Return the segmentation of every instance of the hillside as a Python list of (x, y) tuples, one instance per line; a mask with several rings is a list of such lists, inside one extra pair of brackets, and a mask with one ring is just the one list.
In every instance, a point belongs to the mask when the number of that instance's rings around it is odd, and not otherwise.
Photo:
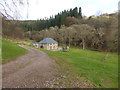
[[(118, 55), (113, 53), (98, 52), (94, 51), (83, 50), (79, 49), (71, 48), (69, 52), (64, 52), (60, 51), (56, 52), (40, 49), (41, 50), (45, 52), (56, 61), (56, 63), (60, 65), (62, 71), (60, 72), (63, 72), (63, 76), (65, 77), (67, 77), (61, 80), (60, 81), (60, 86), (64, 85), (64, 84), (69, 87), (74, 87), (74, 84), (75, 86), (76, 87), (81, 87), (81, 84), (83, 83), (79, 83), (77, 84), (79, 85), (75, 85), (76, 81), (77, 82), (81, 82), (81, 81), (77, 81), (82, 79), (84, 79), (84, 81), (82, 81), (83, 82), (86, 81), (86, 85), (88, 82), (90, 83), (94, 86), (91, 87), (108, 88), (117, 88), (118, 86)], [(69, 82), (65, 80), (70, 80)], [(53, 86), (56, 87), (56, 84)], [(59, 83), (59, 81), (55, 81)], [(76, 79), (77, 77), (77, 80)], [(72, 86), (69, 86), (70, 85)]]
[(115, 88), (115, 90), (119, 87), (119, 73), (118, 66), (119, 46), (120, 48), (119, 41), (119, 35), (118, 31), (119, 25), (119, 20), (118, 18), (120, 14), (120, 10), (117, 10), (118, 0), (110, 0), (109, 2), (102, 0), (62, 0), (5, 0), (1, 0), (0, 5), (0, 21), (1, 47), (1, 61), (0, 61), (2, 68), (2, 78), (1, 76), (2, 82), (2, 88), (54, 88), (88, 88), (102, 88), (100, 89), (109, 88)]

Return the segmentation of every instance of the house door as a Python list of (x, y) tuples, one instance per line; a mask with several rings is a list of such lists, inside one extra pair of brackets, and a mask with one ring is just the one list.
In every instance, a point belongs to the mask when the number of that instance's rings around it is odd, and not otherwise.
[(40, 46), (40, 48), (43, 48), (43, 46)]

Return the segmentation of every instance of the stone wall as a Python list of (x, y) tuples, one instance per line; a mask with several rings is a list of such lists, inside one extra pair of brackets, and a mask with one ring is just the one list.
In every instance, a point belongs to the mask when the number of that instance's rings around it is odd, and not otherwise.
[(58, 50), (58, 43), (52, 43), (50, 44), (32, 44), (34, 47), (41, 48), (49, 50)]
[(49, 44), (41, 44), (39, 45), (40, 49), (41, 47), (48, 50), (57, 50), (58, 48), (58, 44), (56, 43), (53, 43)]

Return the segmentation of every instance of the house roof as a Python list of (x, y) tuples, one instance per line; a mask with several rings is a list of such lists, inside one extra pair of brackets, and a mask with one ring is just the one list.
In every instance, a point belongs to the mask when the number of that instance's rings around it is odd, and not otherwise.
[(46, 38), (44, 39), (38, 43), (42, 44), (55, 43), (59, 43), (51, 38)]

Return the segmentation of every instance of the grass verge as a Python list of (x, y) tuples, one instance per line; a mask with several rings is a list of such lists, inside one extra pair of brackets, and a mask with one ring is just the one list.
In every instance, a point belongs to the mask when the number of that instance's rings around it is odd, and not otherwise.
[(6, 39), (2, 39), (2, 63), (6, 63), (12, 60), (14, 60), (18, 57), (23, 55), (28, 52), (27, 51), (27, 50), (21, 47), (20, 47), (13, 42), (12, 40)]
[[(92, 82), (90, 83), (94, 86), (92, 87), (103, 88), (117, 88), (118, 86), (118, 55), (116, 54), (100, 52), (96, 52), (92, 51), (77, 49), (73, 48), (68, 52), (57, 51), (57, 52), (45, 50), (43, 49), (39, 49), (47, 53), (52, 58), (60, 65), (60, 67), (64, 68), (63, 71), (64, 72), (70, 71), (69, 76), (71, 73), (71, 77), (70, 75), (69, 80), (72, 78), (76, 78), (77, 80), (77, 77), (76, 76), (85, 78), (84, 81)], [(73, 77), (72, 71), (74, 73), (75, 77)]]

